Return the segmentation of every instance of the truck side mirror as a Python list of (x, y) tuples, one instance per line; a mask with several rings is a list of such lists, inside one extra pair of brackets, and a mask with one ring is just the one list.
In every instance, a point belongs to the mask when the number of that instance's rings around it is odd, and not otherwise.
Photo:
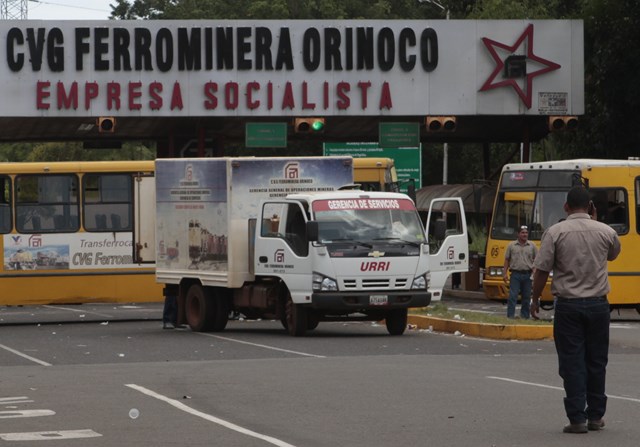
[(433, 235), (436, 240), (444, 240), (444, 239), (446, 235), (446, 223), (443, 219), (439, 219), (434, 222), (434, 223)]
[(318, 241), (318, 222), (316, 221), (307, 221), (306, 224), (306, 230), (307, 240), (310, 242), (314, 242)]

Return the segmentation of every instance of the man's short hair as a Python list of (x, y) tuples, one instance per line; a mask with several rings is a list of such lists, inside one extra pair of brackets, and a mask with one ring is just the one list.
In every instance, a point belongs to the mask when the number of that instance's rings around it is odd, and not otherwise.
[(588, 190), (581, 186), (575, 186), (569, 190), (566, 201), (569, 208), (572, 209), (587, 209), (589, 205), (590, 200)]

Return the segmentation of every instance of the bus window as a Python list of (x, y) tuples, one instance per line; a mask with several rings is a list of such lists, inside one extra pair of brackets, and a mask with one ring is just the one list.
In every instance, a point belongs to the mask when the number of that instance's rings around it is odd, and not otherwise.
[(16, 230), (23, 233), (72, 232), (79, 230), (78, 198), (77, 177), (73, 175), (58, 175), (37, 174), (33, 175), (20, 175), (16, 177)]
[(11, 179), (6, 176), (0, 176), (0, 233), (9, 233), (12, 227), (11, 222)]
[(627, 198), (625, 189), (619, 188), (590, 188), (590, 194), (597, 211), (597, 217), (598, 221), (602, 222), (612, 227), (619, 234), (626, 234), (629, 228), (628, 223)]
[(132, 231), (132, 177), (128, 174), (86, 174), (83, 178), (84, 224), (85, 230), (94, 232)]

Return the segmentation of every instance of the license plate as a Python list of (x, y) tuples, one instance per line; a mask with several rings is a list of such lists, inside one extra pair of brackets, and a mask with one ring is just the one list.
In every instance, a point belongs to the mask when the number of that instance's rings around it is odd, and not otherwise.
[(388, 296), (386, 295), (370, 295), (370, 305), (377, 306), (387, 305), (388, 303)]

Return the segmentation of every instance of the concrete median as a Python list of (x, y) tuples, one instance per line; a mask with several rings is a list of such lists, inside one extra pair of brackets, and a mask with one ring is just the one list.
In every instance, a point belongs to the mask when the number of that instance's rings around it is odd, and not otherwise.
[(552, 324), (547, 325), (515, 324), (502, 324), (480, 323), (459, 320), (445, 319), (435, 317), (419, 315), (408, 315), (408, 324), (414, 326), (418, 329), (429, 329), (436, 332), (459, 333), (470, 336), (493, 339), (514, 340), (541, 340), (553, 338), (553, 328)]

